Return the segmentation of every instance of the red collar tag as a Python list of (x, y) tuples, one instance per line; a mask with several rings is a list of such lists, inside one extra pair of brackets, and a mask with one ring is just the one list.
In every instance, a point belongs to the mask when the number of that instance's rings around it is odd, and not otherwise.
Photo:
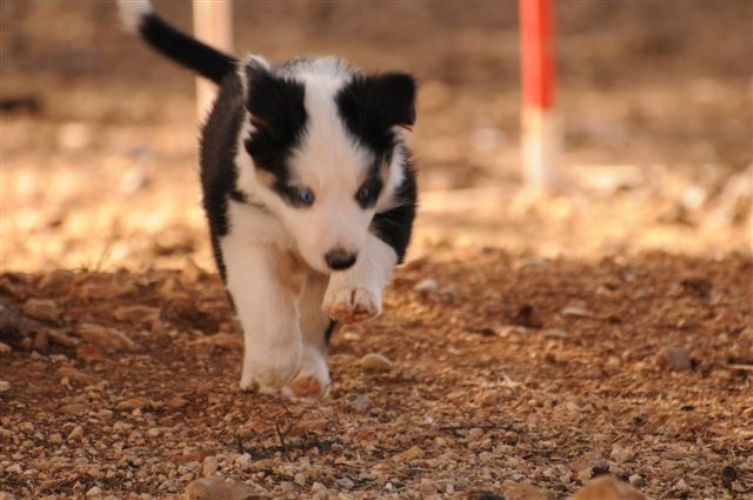
[(398, 124), (398, 126), (410, 132), (414, 131), (413, 130), (413, 125), (407, 124)]

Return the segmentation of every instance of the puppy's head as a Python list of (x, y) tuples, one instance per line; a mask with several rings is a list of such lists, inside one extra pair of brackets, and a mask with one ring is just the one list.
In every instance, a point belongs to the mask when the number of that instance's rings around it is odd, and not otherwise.
[(261, 61), (252, 58), (245, 66), (243, 76), (249, 122), (246, 128), (242, 151), (252, 159), (253, 174), (240, 172), (241, 189), (248, 182), (253, 182), (253, 195), (278, 216), (295, 239), (299, 251), (310, 266), (322, 272), (347, 269), (356, 262), (376, 210), (390, 203), (393, 189), (398, 185), (403, 173), (401, 168), (391, 166), (403, 160), (396, 158), (400, 126), (411, 126), (415, 120), (414, 102), (415, 82), (409, 75), (398, 73), (369, 76), (360, 75), (328, 61), (297, 71), (277, 72)]

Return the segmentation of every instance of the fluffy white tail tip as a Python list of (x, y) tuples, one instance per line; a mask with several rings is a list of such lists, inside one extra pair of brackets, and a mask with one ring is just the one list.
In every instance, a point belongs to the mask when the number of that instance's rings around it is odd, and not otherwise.
[(122, 22), (129, 31), (138, 32), (144, 17), (145, 17), (153, 12), (153, 7), (150, 0), (118, 0), (119, 9)]

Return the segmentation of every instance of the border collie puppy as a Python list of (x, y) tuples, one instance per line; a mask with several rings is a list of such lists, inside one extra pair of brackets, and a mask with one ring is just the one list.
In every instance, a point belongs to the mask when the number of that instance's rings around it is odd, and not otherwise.
[(258, 55), (238, 61), (169, 26), (154, 13), (150, 0), (118, 0), (125, 23), (157, 51), (219, 84), (219, 93), (201, 133), (200, 178), (215, 260), (244, 332), (244, 356), (240, 387), (293, 396), (324, 396), (329, 392), (330, 378), (325, 356), (330, 336), (336, 324), (376, 317), (382, 310), (382, 294), (394, 267), (403, 260), (409, 242), (417, 200), (415, 178), (403, 133), (415, 123), (415, 81), (410, 75), (395, 72), (367, 76), (334, 58), (299, 58), (274, 66)]

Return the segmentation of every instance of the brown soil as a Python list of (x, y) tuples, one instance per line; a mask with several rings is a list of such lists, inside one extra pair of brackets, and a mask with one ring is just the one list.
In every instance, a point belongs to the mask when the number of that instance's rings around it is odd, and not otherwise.
[[(2, 114), (0, 189), (0, 490), (35, 499), (47, 495), (175, 495), (198, 477), (216, 475), (253, 485), (258, 493), (274, 496), (480, 496), (484, 491), (512, 498), (564, 498), (594, 476), (607, 472), (630, 482), (650, 498), (745, 498), (753, 493), (753, 234), (750, 76), (753, 46), (749, 36), (753, 5), (746, 0), (568, 1), (558, 7), (560, 68), (559, 101), (566, 132), (566, 188), (554, 197), (534, 198), (521, 189), (518, 156), (519, 101), (515, 1), (237, 2), (236, 43), (278, 61), (300, 53), (335, 53), (368, 70), (405, 69), (420, 77), (419, 122), (412, 139), (419, 167), (422, 207), (408, 263), (396, 273), (381, 319), (344, 328), (335, 335), (330, 358), (335, 383), (329, 400), (297, 403), (237, 391), (242, 340), (212, 266), (196, 182), (196, 126), (192, 79), (118, 30), (112, 3), (83, 0), (0, 1), (0, 98), (31, 96), (38, 107)], [(186, 2), (157, 1), (159, 11), (183, 28), (191, 24)], [(365, 370), (357, 360), (376, 352), (394, 362), (382, 371)]]
[[(189, 267), (186, 272), (7, 274), (0, 283), (4, 306), (54, 319), (22, 322), (18, 336), (2, 339), (15, 345), (0, 365), (0, 378), (10, 383), (0, 417), (5, 458), (0, 459), (0, 482), (20, 495), (34, 497), (54, 492), (83, 493), (96, 486), (109, 493), (176, 494), (216, 461), (219, 476), (255, 483), (273, 495), (306, 496), (317, 491), (342, 491), (366, 497), (392, 492), (409, 496), (482, 490), (504, 491), (506, 482), (534, 484), (560, 498), (575, 491), (580, 483), (603, 471), (634, 480), (648, 496), (727, 498), (753, 486), (753, 409), (751, 405), (753, 362), (752, 294), (753, 260), (738, 255), (720, 260), (677, 258), (655, 253), (634, 259), (605, 259), (597, 264), (564, 260), (517, 259), (492, 249), (451, 259), (415, 261), (400, 270), (387, 296), (385, 316), (376, 321), (347, 327), (335, 335), (330, 357), (334, 378), (332, 396), (324, 402), (289, 402), (237, 391), (241, 350), (239, 330), (231, 320), (218, 278)], [(96, 341), (77, 343), (91, 324), (123, 332), (136, 345), (105, 348)], [(372, 352), (385, 354), (395, 365), (382, 371), (367, 371), (356, 360)], [(436, 280), (438, 291), (417, 292), (416, 284), (428, 278)], [(52, 316), (32, 308), (39, 299), (51, 299)], [(734, 484), (723, 478), (724, 467), (732, 467), (739, 477)], [(49, 346), (30, 351), (41, 335), (49, 338)], [(65, 336), (78, 346), (64, 346), (51, 331)], [(251, 459), (239, 456), (240, 443)]]

